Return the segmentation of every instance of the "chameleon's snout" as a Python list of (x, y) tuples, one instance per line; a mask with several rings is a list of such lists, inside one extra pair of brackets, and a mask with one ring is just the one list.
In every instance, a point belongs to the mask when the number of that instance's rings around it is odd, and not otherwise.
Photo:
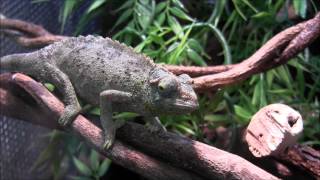
[(198, 99), (188, 100), (182, 100), (178, 99), (174, 104), (175, 106), (180, 107), (178, 108), (186, 112), (190, 112), (195, 110), (199, 108), (199, 104), (197, 100)]

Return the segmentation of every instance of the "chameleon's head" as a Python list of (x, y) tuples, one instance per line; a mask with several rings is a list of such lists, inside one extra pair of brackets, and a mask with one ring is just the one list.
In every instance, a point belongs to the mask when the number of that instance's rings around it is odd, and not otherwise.
[(161, 114), (165, 113), (176, 114), (181, 114), (188, 113), (193, 111), (199, 107), (197, 96), (192, 87), (192, 78), (185, 74), (178, 76), (175, 75), (162, 68), (155, 68), (150, 75), (150, 81), (151, 89), (152, 103), (157, 112), (161, 113)]

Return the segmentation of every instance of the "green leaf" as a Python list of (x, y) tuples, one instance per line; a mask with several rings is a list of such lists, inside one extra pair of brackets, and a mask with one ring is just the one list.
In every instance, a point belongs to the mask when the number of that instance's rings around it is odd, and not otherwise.
[(137, 113), (129, 112), (121, 112), (123, 113), (119, 113), (113, 116), (113, 119), (132, 119), (139, 116)]
[(269, 93), (276, 94), (291, 95), (292, 95), (292, 91), (288, 89), (276, 89), (272, 90), (268, 90)]
[(209, 23), (215, 26), (217, 26), (221, 17), (221, 15), (223, 12), (226, 5), (227, 0), (218, 0), (220, 1), (216, 1), (215, 6), (208, 20), (206, 21)]
[(150, 39), (154, 42), (160, 45), (164, 44), (164, 40), (162, 39), (163, 38), (158, 35), (159, 34), (153, 33), (151, 33), (150, 35)]
[(177, 36), (181, 39), (184, 36), (182, 28), (180, 24), (176, 19), (177, 18), (171, 17), (173, 16), (168, 16), (168, 23), (169, 25)]
[(207, 66), (206, 62), (205, 61), (197, 52), (189, 48), (187, 50), (187, 54), (190, 59), (195, 63), (198, 65), (203, 66)]
[(98, 170), (99, 166), (99, 157), (98, 153), (94, 150), (91, 150), (90, 156), (89, 160), (90, 158), (90, 164), (93, 170)]
[(247, 106), (251, 113), (252, 112), (256, 112), (256, 108), (252, 105), (251, 100), (251, 98), (240, 89), (239, 90), (240, 94), (243, 99), (244, 97), (245, 102)]
[(126, 2), (113, 12), (118, 12), (129, 7), (133, 6), (134, 2), (134, 0), (127, 0)]
[[(260, 88), (260, 92), (261, 90), (260, 95), (261, 93), (260, 100), (260, 105), (259, 107), (261, 108), (267, 105), (266, 94), (265, 89), (266, 89), (264, 85), (264, 80), (262, 77), (260, 80), (260, 83), (259, 83), (261, 87)], [(262, 74), (261, 74), (260, 77), (264, 75)]]
[(188, 46), (192, 49), (199, 53), (202, 53), (204, 50), (200, 43), (195, 39), (191, 38), (189, 38), (188, 42)]
[(306, 88), (305, 83), (305, 78), (303, 72), (303, 70), (301, 69), (297, 69), (297, 78), (296, 78), (298, 81), (297, 80), (298, 84), (299, 91), (298, 91), (299, 93), (301, 98), (305, 98), (304, 93), (305, 95), (305, 86)]
[(141, 4), (147, 5), (148, 3), (149, 5), (149, 0), (139, 0)]
[(261, 92), (260, 87), (261, 89), (260, 82), (259, 82), (254, 86), (254, 90), (252, 100), (252, 104), (256, 106), (260, 103), (259, 102), (261, 94), (260, 94)]
[(229, 121), (228, 117), (225, 115), (213, 114), (209, 114), (211, 115), (206, 115), (204, 116), (204, 120), (207, 121), (216, 123), (223, 122), (225, 123)]
[(180, 0), (172, 0), (174, 4), (184, 10), (186, 10), (183, 4), (183, 3), (180, 2)]
[(111, 163), (112, 162), (108, 159), (104, 159), (99, 168), (98, 172), (98, 176), (101, 177), (105, 174), (109, 167)]
[(81, 2), (82, 1), (74, 0), (66, 0), (64, 3), (64, 7), (63, 9), (62, 16), (60, 16), (60, 22), (62, 23), (61, 28), (61, 34), (64, 30), (65, 24), (67, 20), (67, 19), (72, 12), (74, 8), (75, 8), (77, 4)]
[(187, 20), (192, 22), (193, 20), (193, 19), (180, 9), (176, 7), (172, 7), (174, 8), (170, 8), (170, 12), (176, 16), (182, 19)]
[(275, 75), (275, 71), (272, 69), (273, 70), (269, 70), (266, 74), (266, 79), (268, 87), (271, 87), (272, 86)]
[(252, 114), (244, 108), (240, 106), (236, 105), (234, 105), (235, 113), (236, 115), (244, 119), (249, 121), (251, 118)]
[(161, 14), (157, 16), (156, 22), (157, 22), (159, 26), (160, 24), (160, 26), (164, 23), (166, 15), (165, 17), (165, 13), (161, 13)]
[(158, 4), (157, 3), (155, 13), (158, 14), (160, 12), (166, 7), (167, 3), (166, 2), (162, 2)]
[(89, 177), (79, 176), (70, 176), (69, 175), (70, 179), (75, 180), (93, 180)]
[(129, 15), (132, 15), (133, 10), (132, 9), (128, 9), (124, 12), (123, 12), (121, 16), (119, 17), (114, 26), (113, 29), (125, 21), (131, 16)]
[(247, 5), (256, 13), (258, 13), (258, 10), (247, 0), (242, 0), (242, 2), (243, 2)]
[(244, 15), (242, 11), (238, 5), (238, 1), (236, 0), (232, 0), (233, 3), (236, 11), (243, 19), (243, 20), (247, 21), (247, 19), (245, 15)]
[(79, 172), (83, 174), (83, 175), (90, 176), (92, 173), (90, 169), (86, 164), (74, 157), (73, 156), (73, 161), (75, 165), (79, 171)]
[(141, 53), (146, 44), (145, 42), (141, 42), (141, 43), (137, 45), (134, 49), (135, 52)]
[(256, 85), (255, 86), (252, 100), (252, 104), (257, 105), (259, 105), (260, 108), (265, 107), (263, 106), (267, 105), (265, 89), (264, 82), (264, 78), (263, 74), (260, 74), (259, 77), (260, 77)]
[(138, 17), (138, 21), (143, 30), (144, 30), (149, 26), (151, 18), (152, 18), (152, 14), (151, 14), (150, 10), (149, 10), (144, 6), (140, 4), (137, 4), (137, 9), (136, 9)]
[(95, 1), (91, 4), (87, 10), (86, 14), (87, 13), (90, 13), (100, 7), (105, 3), (106, 3), (107, 0), (97, 0)]
[(195, 135), (195, 133), (191, 128), (186, 126), (182, 124), (176, 124), (176, 128), (182, 130), (180, 131), (184, 131), (186, 133), (193, 135)]
[(280, 79), (285, 82), (286, 86), (290, 89), (292, 89), (291, 77), (289, 72), (288, 71), (286, 66), (280, 66), (276, 69), (279, 74), (279, 79)]
[(260, 19), (269, 18), (273, 16), (268, 12), (263, 11), (263, 12), (256, 13), (256, 14), (252, 16), (252, 18), (256, 19)]
[(87, 13), (83, 15), (79, 21), (78, 26), (77, 24), (76, 29), (74, 33), (76, 35), (82, 34), (81, 33), (89, 22), (95, 17), (101, 15), (103, 13), (104, 9), (103, 8), (99, 8), (95, 10), (88, 14)]
[(170, 53), (176, 49), (179, 45), (179, 43), (177, 42), (175, 42), (169, 46), (166, 52), (166, 53)]
[(293, 3), (296, 14), (300, 15), (302, 18), (306, 18), (307, 6), (307, 1), (305, 0), (293, 0)]
[(89, 112), (91, 114), (100, 116), (101, 113), (100, 108), (96, 107)]
[(55, 86), (53, 84), (49, 83), (44, 83), (44, 86), (51, 92), (53, 92), (55, 88)]

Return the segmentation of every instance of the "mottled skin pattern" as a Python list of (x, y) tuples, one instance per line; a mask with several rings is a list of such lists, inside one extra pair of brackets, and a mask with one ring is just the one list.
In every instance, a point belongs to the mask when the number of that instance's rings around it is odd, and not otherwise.
[(101, 109), (101, 123), (103, 127), (105, 135), (105, 139), (104, 148), (108, 149), (113, 143), (115, 136), (115, 130), (119, 127), (121, 123), (113, 122), (112, 117), (112, 112), (135, 112), (143, 115), (150, 124), (150, 130), (155, 131), (164, 130), (156, 116), (160, 114), (179, 114), (191, 112), (198, 107), (197, 97), (191, 86), (191, 78), (187, 75), (175, 76), (164, 68), (155, 64), (152, 60), (145, 56), (134, 52), (133, 49), (108, 38), (89, 36), (81, 37), (70, 38), (53, 44), (37, 51), (31, 53), (10, 55), (1, 58), (1, 68), (6, 70), (22, 72), (30, 75), (43, 82), (51, 82), (63, 95), (63, 101), (66, 106), (65, 110), (58, 122), (65, 126), (70, 123), (77, 116), (81, 109), (77, 99), (77, 95), (85, 101), (93, 105), (99, 105)]

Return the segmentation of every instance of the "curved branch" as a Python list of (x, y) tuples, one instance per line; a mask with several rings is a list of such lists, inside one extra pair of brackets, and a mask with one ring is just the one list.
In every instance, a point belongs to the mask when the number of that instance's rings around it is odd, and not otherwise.
[(320, 34), (320, 12), (312, 19), (294, 26), (287, 29), (279, 33), (271, 39), (249, 58), (236, 65), (231, 69), (217, 74), (202, 76), (194, 79), (194, 88), (198, 91), (203, 91), (212, 89), (216, 89), (225, 86), (235, 84), (255, 74), (263, 72), (280, 65), (285, 63), (300, 52), (315, 40)]
[[(150, 179), (199, 179), (199, 177), (203, 177), (207, 179), (226, 178), (231, 179), (277, 179), (276, 177), (266, 172), (240, 157), (196, 141), (191, 140), (171, 133), (165, 133), (158, 135), (151, 133), (144, 126), (133, 123), (128, 123), (117, 131), (117, 139), (115, 144), (110, 150), (105, 152), (100, 148), (103, 140), (101, 129), (97, 127), (80, 114), (71, 126), (72, 131), (81, 137), (94, 148), (117, 163), (125, 167), (137, 172)], [(57, 123), (57, 120), (64, 108), (62, 103), (49, 92), (41, 84), (22, 74), (17, 73), (15, 74), (4, 74), (0, 75), (1, 90), (0, 95), (1, 114), (15, 117), (21, 119), (28, 117), (29, 121), (35, 123), (51, 128), (60, 128)], [(123, 143), (125, 142), (159, 159), (155, 159)], [(177, 167), (169, 166), (165, 161)], [(160, 161), (161, 158), (164, 162)]]
[(41, 26), (31, 23), (19, 20), (2, 18), (1, 20), (0, 18), (0, 26), (1, 30), (0, 32), (12, 38), (19, 44), (22, 46), (32, 48), (42, 47), (53, 43), (57, 41), (59, 41), (65, 38), (67, 38), (66, 36), (54, 35), (49, 32)]
[(41, 26), (31, 23), (20, 20), (14, 19), (1, 18), (0, 21), (0, 27), (4, 29), (10, 29), (20, 31), (34, 37), (38, 37), (48, 35), (52, 35), (51, 33), (46, 30)]

